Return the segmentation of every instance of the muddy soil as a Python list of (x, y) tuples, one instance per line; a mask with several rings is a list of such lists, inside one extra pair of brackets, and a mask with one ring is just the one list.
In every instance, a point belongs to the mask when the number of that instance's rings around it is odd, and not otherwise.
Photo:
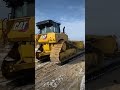
[(43, 64), (36, 62), (35, 80), (35, 90), (80, 90), (80, 86), (81, 80), (84, 74), (85, 68), (85, 64), (84, 60), (85, 60), (84, 54), (82, 57), (75, 59), (68, 63), (64, 65), (60, 66), (61, 65), (56, 65), (55, 63), (51, 62), (41, 63)]

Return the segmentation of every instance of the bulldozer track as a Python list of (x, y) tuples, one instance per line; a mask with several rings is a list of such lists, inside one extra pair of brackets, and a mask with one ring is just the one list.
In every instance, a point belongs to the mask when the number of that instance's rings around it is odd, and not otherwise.
[(54, 62), (60, 62), (59, 57), (60, 52), (64, 42), (64, 41), (60, 43), (62, 44), (55, 44), (50, 53), (50, 60)]
[[(65, 42), (65, 41), (60, 41), (59, 43), (54, 45), (54, 47), (52, 49), (50, 53), (50, 59), (52, 62), (63, 63), (69, 60), (70, 60), (69, 57), (72, 57), (73, 56), (74, 57), (74, 55), (73, 54), (75, 54), (75, 57), (76, 57), (76, 55), (78, 54), (78, 55), (80, 55), (82, 50), (80, 50), (76, 47), (70, 43), (68, 42)], [(62, 47), (64, 47), (64, 44), (66, 44), (66, 47), (68, 46), (71, 46), (72, 48), (68, 48), (68, 49), (66, 48), (66, 50), (74, 49), (73, 48), (76, 49), (76, 52), (77, 54), (75, 54), (75, 52), (70, 54), (71, 55), (65, 56), (65, 57), (61, 58), (61, 54), (62, 52), (61, 51), (64, 51), (62, 50)], [(78, 54), (80, 52), (80, 54)], [(78, 49), (78, 50), (77, 50)], [(79, 50), (79, 51), (78, 51)], [(64, 53), (65, 54), (65, 53)]]
[(86, 76), (86, 81), (84, 82), (89, 83), (91, 81), (98, 79), (100, 78), (98, 77), (100, 77), (107, 73), (108, 72), (110, 72), (120, 68), (120, 61), (119, 61), (112, 63), (102, 68), (101, 69), (91, 73), (87, 75)]

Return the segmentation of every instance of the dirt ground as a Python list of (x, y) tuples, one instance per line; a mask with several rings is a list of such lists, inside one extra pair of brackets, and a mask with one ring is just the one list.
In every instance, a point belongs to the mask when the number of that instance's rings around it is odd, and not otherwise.
[(41, 64), (36, 62), (35, 80), (35, 90), (80, 90), (80, 86), (81, 80), (84, 74), (85, 66), (85, 61), (84, 63), (85, 58), (83, 55), (82, 57), (75, 59), (72, 61), (64, 65), (60, 66), (55, 64), (56, 63), (49, 62), (43, 63)]
[(102, 76), (100, 78), (86, 84), (86, 90), (120, 90), (120, 68), (118, 69), (117, 69), (113, 71), (109, 72)]

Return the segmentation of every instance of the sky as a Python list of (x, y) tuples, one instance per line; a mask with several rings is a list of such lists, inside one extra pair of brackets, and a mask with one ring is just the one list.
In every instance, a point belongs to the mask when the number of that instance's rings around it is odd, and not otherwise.
[(86, 19), (85, 23), (86, 28), (85, 30), (86, 34), (90, 34), (105, 35), (110, 35), (112, 34), (120, 36), (120, 0), (87, 0), (85, 4), (86, 6), (85, 10), (86, 14)]
[[(68, 36), (70, 40), (84, 40), (85, 38), (85, 0), (36, 0), (35, 11), (35, 19), (36, 21), (34, 22), (38, 22), (44, 20), (51, 19), (60, 23), (61, 23), (61, 31), (64, 26), (65, 26), (65, 31)], [(38, 30), (36, 26), (35, 30), (36, 28), (36, 32), (37, 34), (39, 30)]]

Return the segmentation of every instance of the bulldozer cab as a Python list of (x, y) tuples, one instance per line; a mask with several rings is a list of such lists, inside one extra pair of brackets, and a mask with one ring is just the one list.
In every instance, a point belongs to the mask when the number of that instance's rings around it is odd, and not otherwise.
[(36, 0), (3, 0), (6, 2), (6, 6), (9, 8), (11, 8), (11, 11), (8, 15), (8, 20), (10, 18), (11, 19), (23, 17), (29, 17), (34, 16), (34, 1)]
[(39, 30), (40, 28), (40, 32), (38, 33), (42, 34), (45, 34), (53, 32), (56, 33), (60, 33), (60, 23), (55, 22), (52, 20), (46, 20), (44, 21), (43, 21), (36, 23), (36, 25), (38, 28)]
[(39, 30), (38, 38), (38, 42), (41, 43), (56, 43), (60, 41), (61, 40), (67, 41), (68, 40), (68, 36), (64, 33), (61, 33), (60, 28), (60, 23), (58, 23), (52, 20), (43, 20), (45, 21), (41, 21), (37, 23), (36, 24), (36, 25), (40, 31)]

